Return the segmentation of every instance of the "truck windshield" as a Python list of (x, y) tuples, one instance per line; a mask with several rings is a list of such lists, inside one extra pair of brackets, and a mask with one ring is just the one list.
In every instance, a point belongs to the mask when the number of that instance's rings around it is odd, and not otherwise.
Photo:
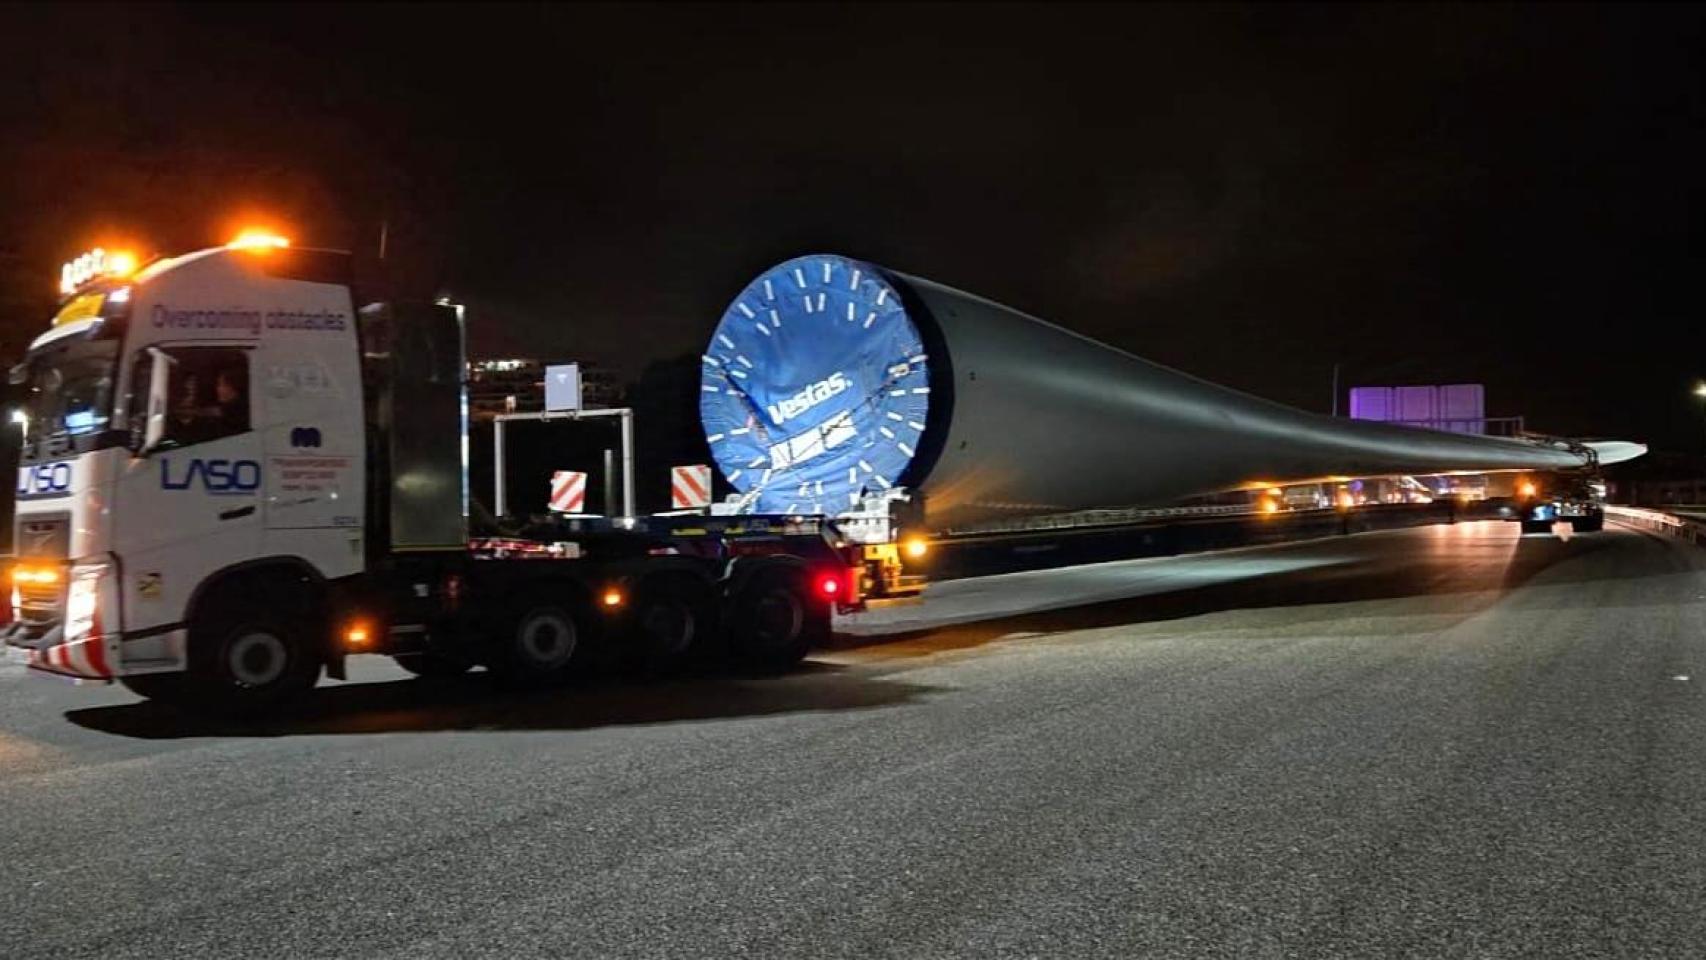
[(119, 345), (117, 339), (90, 339), (78, 338), (48, 345), (27, 357), (24, 364), (22, 410), (26, 417), (24, 458), (55, 456), (83, 446), (75, 439), (99, 434), (107, 429), (110, 419)]

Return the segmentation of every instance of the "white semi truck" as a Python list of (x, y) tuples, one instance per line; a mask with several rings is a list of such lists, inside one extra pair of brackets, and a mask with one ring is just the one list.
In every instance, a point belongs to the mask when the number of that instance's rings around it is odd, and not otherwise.
[(518, 681), (552, 681), (601, 656), (636, 657), (654, 666), (719, 652), (762, 668), (786, 667), (828, 633), (831, 607), (855, 600), (857, 572), (827, 526), (802, 517), (650, 518), (545, 523), (501, 538), (470, 538), (463, 333), (459, 309), (440, 306), (355, 305), (346, 253), (295, 248), (280, 238), (250, 234), (229, 245), (144, 264), (95, 254), (66, 266), (61, 309), (13, 373), (24, 431), (16, 494), (16, 556), (5, 646), (35, 669), (84, 680), (120, 682), (144, 696), (223, 711), (266, 711), (309, 689), (323, 672), (341, 678), (350, 653), (385, 653), (417, 673), (455, 673), (479, 664)]

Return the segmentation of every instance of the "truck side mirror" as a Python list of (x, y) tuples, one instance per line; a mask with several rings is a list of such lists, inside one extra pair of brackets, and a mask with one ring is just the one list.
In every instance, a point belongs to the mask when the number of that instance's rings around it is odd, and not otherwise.
[(147, 350), (148, 358), (148, 379), (141, 435), (135, 451), (139, 455), (145, 455), (157, 447), (165, 438), (167, 422), (166, 415), (171, 368), (176, 362), (168, 353), (150, 346)]

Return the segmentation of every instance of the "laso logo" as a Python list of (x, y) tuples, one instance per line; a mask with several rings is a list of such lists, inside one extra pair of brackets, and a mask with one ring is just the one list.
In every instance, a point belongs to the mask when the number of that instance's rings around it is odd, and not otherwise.
[(779, 425), (804, 413), (820, 403), (846, 390), (850, 384), (845, 374), (837, 371), (825, 379), (807, 386), (795, 394), (766, 407), (775, 424)]
[(72, 468), (70, 462), (62, 461), (57, 463), (33, 465), (19, 468), (16, 494), (23, 497), (59, 495), (68, 492), (71, 485)]
[(246, 494), (258, 490), (261, 482), (261, 470), (258, 461), (195, 458), (188, 461), (188, 465), (175, 477), (171, 458), (163, 458), (161, 462), (161, 487), (167, 490), (186, 490), (199, 486), (212, 494)]

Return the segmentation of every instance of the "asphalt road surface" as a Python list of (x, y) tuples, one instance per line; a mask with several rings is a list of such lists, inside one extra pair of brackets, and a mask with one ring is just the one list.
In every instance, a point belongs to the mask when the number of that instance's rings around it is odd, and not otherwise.
[[(1697, 957), (1706, 951), (1706, 551), (1618, 528), (1565, 541), (1480, 522), (1201, 557), (1138, 561), (945, 585), (925, 604), (850, 621), (842, 644), (791, 676), (604, 685), (521, 699), (498, 697), (477, 680), (447, 687), (410, 680), (379, 662), (319, 691), (305, 718), (251, 730), (187, 723), (112, 688), (75, 688), (0, 667), (0, 956), (801, 957), (1368, 957), (1372, 956)], [(967, 620), (982, 605), (1004, 611), (998, 621)]]

